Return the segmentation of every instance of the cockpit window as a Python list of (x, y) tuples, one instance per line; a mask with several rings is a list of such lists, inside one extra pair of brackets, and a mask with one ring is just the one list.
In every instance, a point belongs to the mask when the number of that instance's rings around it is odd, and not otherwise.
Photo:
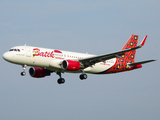
[(10, 49), (9, 51), (14, 51), (14, 49)]
[(16, 51), (20, 52), (20, 49), (11, 49), (8, 51)]

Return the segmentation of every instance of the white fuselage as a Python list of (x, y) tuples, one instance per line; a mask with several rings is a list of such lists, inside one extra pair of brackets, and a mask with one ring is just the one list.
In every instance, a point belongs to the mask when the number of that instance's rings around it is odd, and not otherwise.
[[(72, 60), (77, 61), (81, 59), (87, 58), (95, 56), (96, 55), (78, 53), (74, 52), (63, 51), (59, 50), (49, 49), (37, 47), (29, 46), (17, 46), (12, 48), (2, 56), (7, 61), (15, 64), (31, 66), (38, 67), (46, 68), (46, 69), (54, 71), (67, 72), (77, 73), (81, 72), (80, 70), (76, 71), (67, 71), (62, 69), (60, 65), (61, 64), (63, 60)], [(111, 68), (116, 62), (116, 58), (112, 58), (114, 59), (107, 60), (103, 62), (96, 63), (96, 64), (86, 68), (85, 70), (84, 68), (84, 72), (89, 73), (99, 73)]]

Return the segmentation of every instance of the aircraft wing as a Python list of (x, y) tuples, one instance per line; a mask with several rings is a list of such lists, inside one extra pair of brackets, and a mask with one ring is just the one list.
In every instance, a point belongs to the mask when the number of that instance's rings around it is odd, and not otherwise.
[(144, 44), (146, 40), (147, 36), (145, 36), (145, 37), (142, 41), (140, 45), (133, 48), (131, 48), (115, 52), (107, 54), (96, 56), (91, 57), (79, 60), (79, 61), (84, 67), (85, 68), (93, 65), (99, 62), (105, 62), (103, 61), (107, 60), (117, 57), (122, 58), (120, 57), (126, 53), (124, 52), (127, 52), (141, 48), (143, 45), (144, 47)]

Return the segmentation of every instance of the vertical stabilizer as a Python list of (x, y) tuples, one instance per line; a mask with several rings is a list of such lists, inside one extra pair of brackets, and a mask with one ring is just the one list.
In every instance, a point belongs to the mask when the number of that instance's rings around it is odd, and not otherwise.
[[(122, 49), (123, 50), (130, 48), (133, 48), (137, 46), (138, 40), (138, 35), (132, 35), (125, 45)], [(135, 55), (136, 51), (134, 50), (131, 51), (127, 52), (126, 51), (125, 55), (122, 55), (122, 58), (126, 60), (127, 63), (134, 63)]]

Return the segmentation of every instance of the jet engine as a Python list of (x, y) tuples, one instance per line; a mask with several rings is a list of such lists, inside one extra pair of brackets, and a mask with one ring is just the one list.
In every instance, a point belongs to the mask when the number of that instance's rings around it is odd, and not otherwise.
[(33, 77), (37, 78), (41, 78), (46, 76), (50, 76), (50, 72), (47, 70), (43, 68), (37, 67), (33, 67), (29, 69), (29, 74)]
[(68, 60), (64, 60), (61, 65), (62, 69), (72, 71), (76, 71), (80, 69), (80, 63), (77, 61)]

